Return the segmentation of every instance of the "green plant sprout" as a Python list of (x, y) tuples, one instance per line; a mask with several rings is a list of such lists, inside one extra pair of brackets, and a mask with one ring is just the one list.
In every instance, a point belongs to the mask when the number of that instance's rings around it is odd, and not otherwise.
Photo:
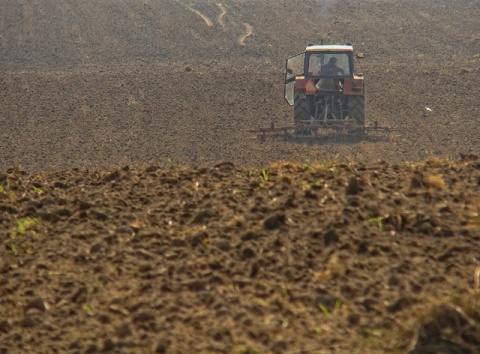
[(25, 218), (17, 219), (17, 230), (18, 234), (23, 235), (24, 235), (26, 231), (40, 221), (40, 218), (32, 217), (27, 217)]
[(9, 191), (10, 189), (10, 181), (8, 178), (7, 181), (6, 185), (2, 184), (0, 186), (0, 193), (3, 192)]
[(34, 191), (35, 192), (38, 194), (43, 194), (43, 190), (40, 188), (36, 187), (32, 185), (32, 188)]
[(332, 319), (332, 316), (325, 306), (321, 303), (318, 303), (318, 306), (322, 312), (323, 312), (326, 317), (330, 319), (331, 317)]
[(12, 244), (11, 242), (7, 244), (8, 248), (11, 248), (9, 249), (13, 252), (14, 256), (17, 256), (18, 255), (18, 251), (13, 243)]
[(234, 189), (233, 191), (233, 195), (234, 194), (246, 193), (248, 191), (241, 189)]
[(389, 217), (389, 214), (387, 214), (383, 216), (373, 217), (368, 219), (368, 222), (377, 222), (377, 224), (380, 230), (383, 230), (383, 220)]
[[(331, 319), (333, 317), (331, 313), (328, 310), (322, 303), (318, 303), (318, 306), (319, 308), (327, 318)], [(335, 303), (335, 306), (333, 312), (335, 314), (339, 312), (341, 307), (341, 300), (339, 299), (337, 299)]]
[(264, 169), (262, 169), (262, 171), (261, 178), (263, 182), (268, 182), (269, 178), (268, 172)]
[(86, 304), (85, 303), (82, 307), (85, 312), (90, 316), (94, 315), (93, 314), (93, 311), (91, 307), (92, 306), (90, 306)]
[(339, 299), (337, 299), (335, 305), (334, 312), (336, 313), (340, 310), (341, 304), (341, 300)]

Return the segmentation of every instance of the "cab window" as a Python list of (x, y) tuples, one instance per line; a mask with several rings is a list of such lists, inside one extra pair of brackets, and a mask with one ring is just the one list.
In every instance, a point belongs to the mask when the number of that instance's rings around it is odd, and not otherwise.
[[(349, 54), (345, 53), (313, 53), (309, 55), (308, 63), (308, 67), (309, 75), (316, 76), (350, 76)], [(331, 70), (334, 64), (338, 70)]]

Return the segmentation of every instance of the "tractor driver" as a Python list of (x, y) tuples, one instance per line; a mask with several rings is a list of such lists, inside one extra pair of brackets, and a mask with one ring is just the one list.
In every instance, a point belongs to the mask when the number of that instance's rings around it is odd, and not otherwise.
[(323, 65), (319, 71), (318, 75), (323, 76), (328, 76), (319, 79), (316, 85), (317, 90), (321, 91), (330, 92), (337, 92), (342, 91), (343, 87), (342, 83), (339, 79), (333, 78), (340, 75), (344, 75), (344, 70), (336, 65), (337, 63), (337, 57), (331, 57), (327, 64)]
[(331, 57), (328, 62), (328, 63), (322, 66), (319, 72), (319, 75), (332, 76), (344, 75), (344, 70), (341, 68), (337, 66), (337, 58), (335, 57)]

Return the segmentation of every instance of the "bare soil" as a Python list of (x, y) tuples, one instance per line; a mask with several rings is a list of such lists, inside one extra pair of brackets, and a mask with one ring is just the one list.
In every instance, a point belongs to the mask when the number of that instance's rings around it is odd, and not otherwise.
[[(479, 127), (480, 5), (475, 0), (441, 1), (346, 0), (339, 2), (270, 0), (263, 1), (193, 2), (185, 0), (99, 1), (36, 0), (20, 2), (0, 1), (0, 352), (243, 353), (347, 353), (360, 352), (475, 353), (480, 351), (479, 279), (480, 275), (480, 131)], [(357, 61), (357, 70), (365, 73), (367, 85), (367, 122), (395, 127), (399, 133), (391, 141), (338, 144), (309, 144), (281, 141), (261, 141), (249, 130), (274, 124), (290, 125), (293, 113), (283, 98), (283, 67), (285, 60), (322, 38), (328, 43), (349, 42), (366, 57)]]

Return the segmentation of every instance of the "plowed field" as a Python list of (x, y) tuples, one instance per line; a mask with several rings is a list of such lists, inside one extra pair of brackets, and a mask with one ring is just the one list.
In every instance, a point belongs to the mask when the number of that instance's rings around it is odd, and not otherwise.
[[(269, 0), (190, 1), (186, 0), (33, 0), (23, 1), (0, 1), (0, 278), (0, 353), (38, 352), (201, 353), (374, 353), (378, 352), (475, 353), (480, 351), (479, 279), (480, 275), (480, 107), (480, 6), (477, 0), (402, 1), (384, 0), (303, 1)], [(399, 133), (391, 141), (344, 144), (306, 144), (283, 141), (260, 141), (249, 130), (274, 124), (291, 125), (293, 113), (283, 97), (284, 60), (321, 39), (328, 43), (350, 43), (366, 57), (357, 61), (357, 71), (365, 73), (367, 89), (367, 121), (395, 127)]]

